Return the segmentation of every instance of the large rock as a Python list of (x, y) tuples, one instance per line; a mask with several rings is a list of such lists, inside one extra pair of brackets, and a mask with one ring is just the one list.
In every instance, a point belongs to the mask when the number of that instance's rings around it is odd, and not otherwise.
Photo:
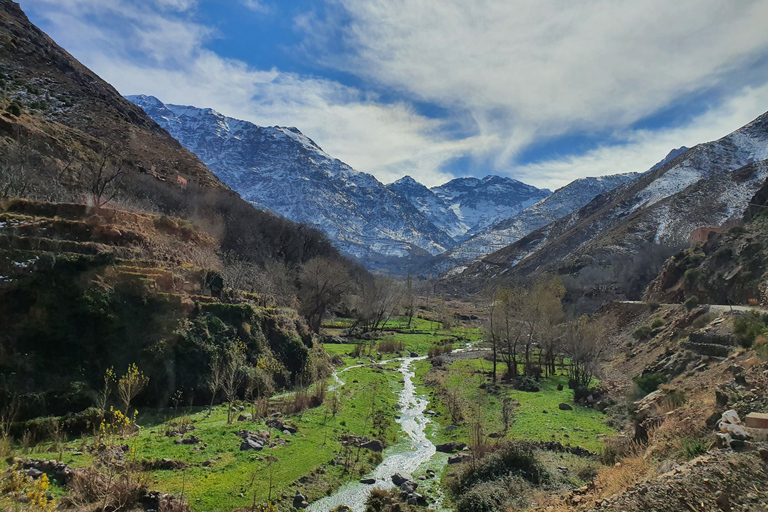
[(466, 453), (456, 453), (458, 454), (451, 455), (448, 459), (448, 464), (453, 464), (462, 463), (471, 460), (471, 455), (470, 455)]
[(403, 484), (405, 482), (409, 480), (400, 474), (396, 473), (391, 476), (392, 481), (394, 485), (399, 486)]
[(450, 441), (450, 442), (438, 445), (436, 445), (436, 451), (443, 453), (451, 453), (457, 449), (457, 443), (454, 441)]
[(564, 411), (568, 411), (573, 410), (572, 406), (571, 406), (568, 404), (564, 403), (560, 403), (558, 407), (559, 407), (560, 410)]
[(365, 443), (360, 446), (363, 448), (365, 448), (375, 452), (382, 452), (384, 447), (382, 441), (376, 440), (372, 440), (370, 441)]
[(761, 429), (768, 429), (768, 414), (764, 413), (760, 413), (752, 412), (746, 416), (745, 421), (746, 426), (750, 428)]

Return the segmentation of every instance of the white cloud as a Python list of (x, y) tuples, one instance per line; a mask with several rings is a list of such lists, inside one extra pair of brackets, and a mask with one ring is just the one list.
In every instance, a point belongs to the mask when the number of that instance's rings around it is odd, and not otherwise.
[(731, 3), (714, 0), (687, 0), (672, 2), (665, 0), (599, 0), (590, 2), (482, 0), (423, 0), (411, 3), (401, 0), (334, 0), (350, 20), (343, 25), (331, 12), (330, 19), (303, 18), (300, 25), (325, 48), (329, 37), (344, 36), (347, 53), (325, 56), (325, 63), (367, 77), (374, 83), (393, 87), (413, 97), (452, 108), (470, 110), (479, 133), (495, 133), (506, 140), (497, 165), (502, 165), (533, 139), (587, 129), (620, 128), (658, 111), (686, 94), (732, 81), (733, 73), (744, 69), (768, 49), (768, 34), (763, 23), (768, 17), (768, 1), (759, 0)]
[[(225, 59), (204, 48), (204, 42), (214, 34), (210, 29), (180, 17), (152, 9), (145, 3), (139, 7), (117, 0), (106, 5), (94, 0), (28, 0), (29, 4), (45, 4), (46, 15), (53, 26), (56, 40), (124, 94), (152, 94), (166, 102), (213, 108), (228, 116), (249, 120), (261, 125), (281, 125), (296, 126), (313, 139), (329, 154), (344, 161), (359, 170), (372, 173), (383, 182), (393, 181), (408, 173), (429, 186), (441, 184), (454, 177), (439, 170), (445, 162), (472, 152), (476, 147), (492, 143), (493, 137), (473, 137), (453, 141), (441, 132), (444, 123), (417, 114), (405, 103), (383, 104), (376, 97), (333, 81), (272, 70), (256, 70), (237, 60)], [(104, 23), (106, 15), (114, 19)]]
[[(47, 28), (61, 45), (125, 94), (152, 94), (164, 101), (213, 108), (225, 114), (260, 124), (297, 126), (332, 155), (388, 183), (408, 173), (431, 187), (454, 177), (442, 170), (448, 161), (467, 156), (489, 164), (485, 171), (506, 174), (539, 186), (555, 188), (581, 176), (647, 170), (671, 149), (717, 138), (766, 110), (768, 103), (765, 87), (742, 89), (737, 77), (768, 49), (768, 31), (763, 30), (762, 20), (768, 19), (768, 1), (744, 1), (737, 6), (709, 0), (663, 1), (597, 0), (590, 2), (479, 0), (470, 4), (462, 0), (327, 0), (343, 10), (343, 23), (331, 13), (325, 18), (306, 13), (296, 18), (295, 27), (309, 35), (303, 47), (323, 63), (363, 77), (365, 83), (359, 89), (321, 78), (253, 68), (241, 61), (226, 59), (206, 49), (206, 42), (220, 34), (194, 17), (198, 0), (21, 0), (49, 21)], [(666, 107), (690, 93), (709, 88), (723, 90), (727, 81), (739, 92), (680, 128), (651, 131), (628, 131), (626, 126)], [(515, 155), (522, 149), (549, 137), (589, 130), (615, 132), (612, 142), (587, 153), (524, 166), (515, 165)], [(417, 114), (409, 101), (431, 102), (449, 112), (443, 121)], [(339, 38), (346, 43), (347, 53), (329, 55), (330, 38)], [(261, 0), (239, 0), (260, 14), (271, 8)], [(384, 103), (374, 91), (393, 91), (403, 99)]]
[(651, 131), (645, 130), (627, 131), (616, 136), (620, 143), (613, 146), (603, 146), (578, 156), (572, 156), (516, 167), (511, 171), (518, 179), (537, 186), (547, 186), (553, 188), (563, 186), (580, 177), (595, 176), (629, 172), (644, 172), (658, 162), (672, 149), (682, 146), (692, 147), (697, 144), (718, 139), (750, 122), (768, 108), (768, 85), (756, 88), (745, 88), (724, 103), (711, 109), (681, 127)]
[(242, 0), (243, 5), (249, 9), (257, 13), (264, 14), (269, 14), (270, 10), (269, 6), (262, 1), (258, 0)]

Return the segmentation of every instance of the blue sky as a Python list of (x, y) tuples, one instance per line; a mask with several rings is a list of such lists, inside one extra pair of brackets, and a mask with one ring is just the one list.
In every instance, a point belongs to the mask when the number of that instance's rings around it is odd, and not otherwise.
[(31, 20), (123, 94), (153, 94), (165, 102), (214, 108), (226, 115), (265, 125), (297, 126), (328, 153), (388, 183), (407, 174), (432, 187), (458, 176), (499, 174), (553, 190), (578, 177), (647, 170), (673, 148), (717, 139), (768, 110), (768, 0), (732, 2), (705, 0), (592, 0), (581, 2), (545, 0), (210, 0), (19, 0)]

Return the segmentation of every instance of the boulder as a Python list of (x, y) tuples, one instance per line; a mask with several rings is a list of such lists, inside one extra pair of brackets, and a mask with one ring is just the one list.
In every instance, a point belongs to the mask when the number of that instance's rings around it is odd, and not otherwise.
[(745, 421), (746, 426), (750, 428), (759, 429), (768, 429), (768, 414), (764, 413), (760, 413), (752, 412), (746, 416)]
[(246, 413), (238, 416), (237, 421), (239, 422), (246, 421), (251, 419), (251, 415), (250, 413)]
[(370, 441), (365, 443), (361, 445), (359, 445), (363, 448), (365, 448), (375, 452), (382, 452), (384, 447), (382, 441), (376, 440), (372, 440)]
[(306, 508), (307, 504), (305, 496), (304, 496), (298, 491), (297, 491), (293, 498), (293, 504), (294, 508)]
[(366, 477), (360, 479), (360, 483), (368, 485), (371, 485), (376, 483), (376, 479), (372, 477)]
[(568, 411), (573, 410), (572, 406), (571, 406), (568, 404), (564, 403), (560, 403), (558, 407), (560, 410), (564, 411)]
[(263, 444), (251, 438), (246, 438), (243, 442), (240, 447), (240, 451), (253, 450), (259, 451), (265, 448)]
[(403, 484), (403, 483), (407, 481), (407, 479), (398, 473), (396, 473), (391, 476), (392, 481), (394, 485), (399, 486)]
[(458, 454), (451, 455), (448, 459), (448, 464), (453, 464), (462, 463), (471, 460), (471, 455), (464, 453), (456, 453)]
[(450, 442), (438, 445), (436, 445), (436, 451), (443, 453), (451, 453), (457, 449), (457, 443), (454, 441), (450, 441)]

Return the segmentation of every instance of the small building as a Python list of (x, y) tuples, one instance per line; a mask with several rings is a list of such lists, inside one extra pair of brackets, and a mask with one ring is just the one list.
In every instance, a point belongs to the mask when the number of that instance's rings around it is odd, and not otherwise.
[(707, 241), (710, 233), (718, 233), (722, 231), (722, 228), (719, 226), (706, 226), (695, 229), (691, 232), (690, 237), (690, 241), (691, 245), (698, 243)]

